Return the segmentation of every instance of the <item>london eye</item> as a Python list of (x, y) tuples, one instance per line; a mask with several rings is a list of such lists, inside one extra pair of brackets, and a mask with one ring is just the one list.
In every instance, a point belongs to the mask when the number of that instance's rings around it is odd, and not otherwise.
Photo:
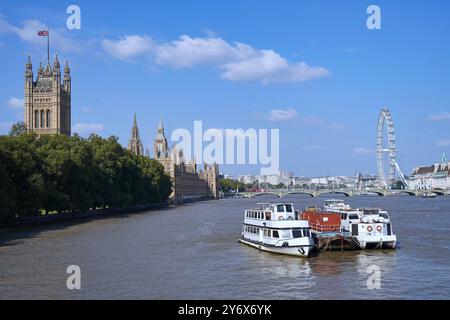
[(389, 109), (382, 109), (379, 115), (377, 129), (377, 160), (378, 178), (386, 189), (396, 181), (396, 172), (398, 172), (402, 181), (406, 188), (407, 182), (397, 162), (397, 151), (394, 125), (391, 113)]

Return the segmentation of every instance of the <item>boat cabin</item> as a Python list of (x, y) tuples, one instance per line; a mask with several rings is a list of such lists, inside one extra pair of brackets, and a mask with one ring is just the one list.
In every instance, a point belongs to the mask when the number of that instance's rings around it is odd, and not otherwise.
[(261, 206), (258, 208), (246, 210), (246, 218), (252, 219), (267, 220), (296, 220), (295, 212), (294, 207), (292, 203), (287, 203), (267, 204), (257, 204)]

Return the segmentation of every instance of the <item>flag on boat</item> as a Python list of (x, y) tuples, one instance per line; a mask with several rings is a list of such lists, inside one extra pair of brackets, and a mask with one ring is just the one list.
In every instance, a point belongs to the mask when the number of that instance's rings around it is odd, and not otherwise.
[(48, 36), (48, 31), (46, 30), (41, 30), (43, 31), (38, 31), (38, 36)]

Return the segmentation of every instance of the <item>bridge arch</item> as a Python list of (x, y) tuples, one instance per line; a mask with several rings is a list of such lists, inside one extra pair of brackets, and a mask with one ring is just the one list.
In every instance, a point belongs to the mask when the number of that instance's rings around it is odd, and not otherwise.
[(408, 194), (410, 196), (416, 196), (416, 193), (414, 191), (406, 190), (398, 190), (397, 193), (401, 194), (399, 193)]
[(384, 191), (376, 190), (368, 190), (367, 193), (375, 194), (381, 197), (384, 197), (386, 195)]
[(444, 190), (432, 190), (432, 192), (436, 194), (441, 196), (445, 196), (446, 194)]
[(317, 192), (317, 196), (319, 196), (327, 194), (341, 194), (347, 197), (351, 197), (352, 196), (351, 192), (347, 191), (337, 190), (333, 191), (327, 190), (323, 190), (325, 191), (319, 191)]
[(311, 197), (315, 197), (315, 194), (313, 192), (303, 191), (294, 191), (290, 192), (284, 193), (284, 196), (293, 195), (309, 195)]
[(279, 198), (280, 198), (283, 196), (275, 192), (256, 192), (251, 195), (251, 199), (252, 198), (260, 196), (269, 195), (273, 195)]

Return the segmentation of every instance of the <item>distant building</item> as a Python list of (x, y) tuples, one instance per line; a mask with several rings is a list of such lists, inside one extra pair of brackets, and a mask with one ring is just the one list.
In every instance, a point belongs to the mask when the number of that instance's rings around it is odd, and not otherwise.
[(169, 149), (162, 122), (160, 122), (157, 131), (156, 137), (154, 141), (154, 151), (155, 159), (163, 165), (165, 173), (170, 176), (173, 184), (173, 190), (170, 197), (172, 201), (177, 202), (188, 200), (193, 200), (205, 198), (219, 198), (219, 168), (217, 164), (208, 165), (204, 164), (203, 170), (197, 171), (197, 165), (194, 161), (190, 163), (185, 160), (183, 155), (183, 151), (176, 147)]
[(37, 75), (36, 81), (34, 81), (31, 59), (28, 57), (25, 71), (24, 114), (24, 121), (28, 131), (32, 131), (38, 134), (60, 134), (71, 135), (71, 79), (70, 70), (67, 60), (64, 69), (64, 75), (62, 80), (59, 60), (57, 54), (52, 68), (49, 60), (45, 68), (40, 64)]
[(294, 174), (292, 172), (280, 171), (276, 174), (270, 175), (256, 176), (258, 182), (264, 184), (268, 184), (274, 186), (281, 184), (288, 186), (292, 185), (293, 183)]
[(245, 184), (254, 184), (259, 179), (255, 176), (251, 175), (240, 175), (238, 179), (239, 181)]
[(128, 151), (129, 150), (137, 156), (142, 156), (144, 155), (144, 151), (142, 143), (140, 139), (139, 131), (136, 118), (136, 113), (134, 116), (131, 137), (129, 141), (128, 147)]
[(414, 169), (412, 174), (408, 181), (408, 185), (409, 189), (418, 190), (424, 190), (441, 189), (445, 190), (450, 189), (450, 162), (448, 162), (446, 157), (444, 153), (441, 163), (436, 163), (430, 166), (421, 166)]

